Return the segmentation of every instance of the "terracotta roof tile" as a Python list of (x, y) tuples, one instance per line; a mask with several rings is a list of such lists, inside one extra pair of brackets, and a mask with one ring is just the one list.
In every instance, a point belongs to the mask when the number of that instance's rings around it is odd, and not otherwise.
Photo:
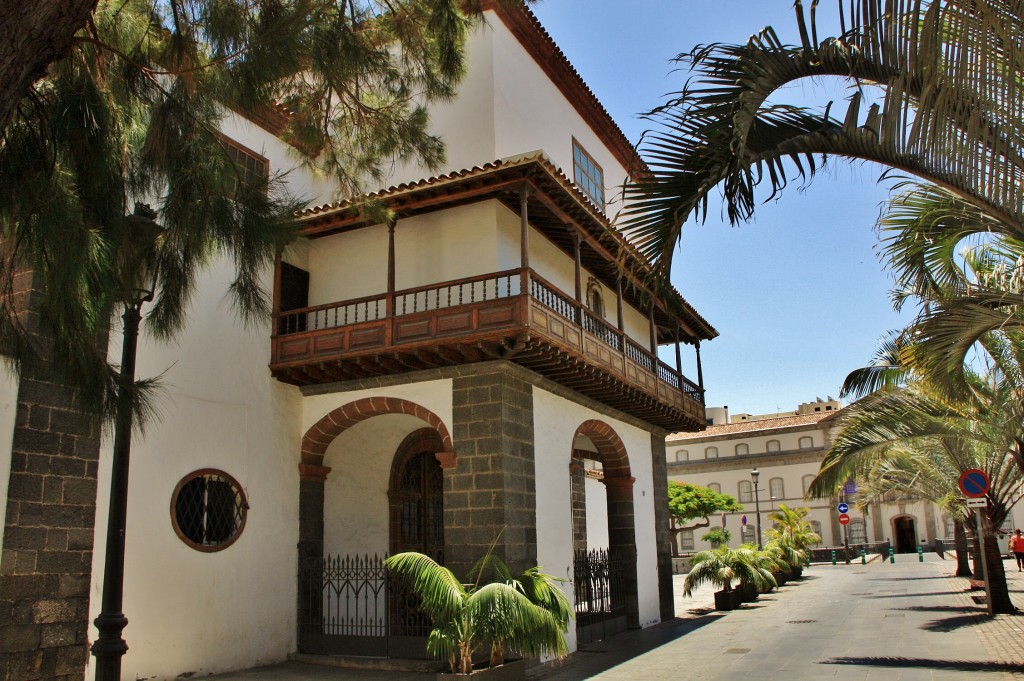
[(682, 441), (699, 440), (711, 437), (737, 433), (747, 433), (796, 426), (815, 424), (832, 418), (838, 414), (841, 410), (832, 411), (739, 422), (726, 425), (710, 425), (703, 431), (695, 433), (673, 433), (668, 436), (667, 441)]

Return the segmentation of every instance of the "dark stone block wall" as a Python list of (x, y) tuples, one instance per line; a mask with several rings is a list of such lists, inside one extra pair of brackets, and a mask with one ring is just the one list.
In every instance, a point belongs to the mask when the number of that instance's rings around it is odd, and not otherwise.
[(453, 443), (457, 458), (456, 466), (445, 471), (445, 562), (460, 577), (485, 554), (491, 543), (497, 539), (496, 552), (516, 572), (537, 565), (533, 408), (532, 385), (507, 366), (495, 364), (494, 371), (453, 379)]
[(655, 519), (660, 612), (662, 621), (668, 620), (675, 616), (672, 562), (672, 535), (670, 527), (670, 515), (668, 509), (668, 486), (665, 438), (664, 434), (659, 433), (651, 435), (651, 447), (653, 468)]
[[(83, 679), (88, 653), (87, 639), (100, 429), (98, 422), (81, 414), (58, 376), (45, 367), (25, 367), (19, 387), (10, 474), (0, 470), (0, 483), (9, 485), (0, 569), (0, 678), (22, 681), (49, 679), (67, 681)], [(23, 321), (30, 330), (37, 326), (31, 308), (35, 289), (32, 274), (27, 272), (16, 276), (15, 300), (24, 306)]]

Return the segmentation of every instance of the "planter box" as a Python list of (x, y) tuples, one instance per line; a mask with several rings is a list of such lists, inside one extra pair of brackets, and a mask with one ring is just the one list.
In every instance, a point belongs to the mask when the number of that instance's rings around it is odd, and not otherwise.
[(507, 662), (499, 667), (476, 669), (469, 675), (463, 674), (440, 673), (436, 674), (436, 681), (525, 681), (526, 660), (521, 659)]
[(737, 590), (740, 595), (742, 602), (752, 602), (757, 600), (759, 593), (758, 587), (753, 583), (749, 583), (745, 584), (741, 584)]
[(777, 585), (781, 587), (786, 584), (789, 578), (789, 573), (785, 572), (773, 572)]
[(741, 604), (739, 591), (733, 590), (731, 591), (720, 591), (714, 592), (715, 609), (721, 611), (728, 611), (736, 609)]

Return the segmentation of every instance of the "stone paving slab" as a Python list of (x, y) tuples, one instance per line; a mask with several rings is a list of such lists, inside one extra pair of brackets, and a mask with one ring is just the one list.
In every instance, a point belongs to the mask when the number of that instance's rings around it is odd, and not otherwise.
[[(819, 565), (804, 573), (807, 577), (728, 614), (711, 610), (711, 589), (699, 589), (691, 600), (682, 597), (682, 576), (675, 578), (677, 619), (640, 631), (627, 632), (608, 641), (591, 644), (561, 664), (533, 667), (528, 673), (532, 681), (575, 681), (594, 678), (609, 681), (779, 681), (921, 681), (1024, 680), (1024, 616), (1002, 615), (989, 619), (965, 591), (967, 580), (950, 577), (956, 564), (929, 555), (923, 564), (914, 556), (898, 556), (896, 564), (874, 562), (867, 565)], [(291, 663), (218, 676), (219, 681), (422, 681), (433, 678), (423, 674), (339, 669)], [(1024, 608), (1024, 573), (1007, 572), (1011, 595), (1019, 607)]]

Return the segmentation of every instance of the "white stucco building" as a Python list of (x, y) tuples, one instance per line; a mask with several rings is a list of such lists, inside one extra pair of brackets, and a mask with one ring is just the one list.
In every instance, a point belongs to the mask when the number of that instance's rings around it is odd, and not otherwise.
[[(162, 680), (249, 667), (285, 659), (292, 652), (422, 655), (422, 623), (394, 597), (373, 557), (405, 549), (433, 553), (461, 573), (493, 543), (514, 569), (539, 565), (565, 582), (571, 599), (580, 601), (580, 556), (591, 549), (608, 549), (619, 584), (608, 602), (588, 604), (569, 642), (656, 623), (673, 614), (666, 488), (665, 435), (704, 426), (703, 388), (657, 358), (658, 345), (706, 341), (718, 334), (675, 290), (655, 295), (642, 282), (644, 267), (608, 220), (618, 210), (614, 189), (642, 165), (629, 143), (529, 10), (493, 6), (468, 43), (469, 71), (456, 99), (432, 111), (433, 126), (448, 145), (448, 166), (438, 174), (403, 166), (373, 196), (393, 211), (394, 221), (380, 225), (295, 164), (270, 121), (228, 117), (222, 132), (239, 153), (272, 174), (285, 169), (296, 193), (314, 198), (302, 217), (304, 240), (286, 252), (265, 280), (275, 299), (274, 320), (247, 328), (235, 317), (224, 296), (232, 273), (217, 261), (202, 275), (186, 332), (169, 344), (141, 337), (137, 376), (163, 376), (159, 414), (133, 442), (123, 609), (129, 620), (123, 678)], [(88, 620), (99, 614), (111, 442), (101, 436), (96, 507)], [(0, 443), (20, 442), (14, 419), (26, 393), (12, 378), (0, 393)], [(3, 472), (28, 461), (18, 446), (0, 448)], [(22, 539), (28, 514), (7, 514), (6, 531)], [(5, 545), (4, 568), (12, 572), (17, 551)]]
[[(792, 412), (758, 415), (746, 414), (730, 415), (727, 407), (708, 407), (706, 411), (711, 423), (705, 431), (697, 433), (673, 433), (666, 441), (669, 480), (710, 487), (733, 496), (744, 505), (744, 511), (726, 514), (726, 526), (732, 535), (731, 545), (756, 541), (756, 520), (755, 497), (751, 471), (759, 471), (758, 495), (763, 528), (771, 527), (766, 515), (783, 503), (790, 507), (809, 507), (808, 519), (825, 546), (842, 546), (844, 538), (836, 507), (840, 500), (805, 500), (804, 496), (829, 446), (829, 429), (841, 408), (839, 401), (830, 398), (801, 404)], [(854, 509), (854, 495), (849, 495), (851, 522), (847, 528), (850, 544), (891, 541), (897, 552), (914, 552), (919, 545), (931, 551), (936, 538), (953, 540), (952, 522), (935, 504), (917, 499), (876, 505), (865, 515)], [(675, 531), (674, 553), (683, 554), (709, 547), (700, 538), (708, 529)], [(1004, 527), (1021, 527), (1016, 508)], [(721, 526), (715, 517), (712, 527)], [(746, 515), (747, 525), (740, 522)]]

